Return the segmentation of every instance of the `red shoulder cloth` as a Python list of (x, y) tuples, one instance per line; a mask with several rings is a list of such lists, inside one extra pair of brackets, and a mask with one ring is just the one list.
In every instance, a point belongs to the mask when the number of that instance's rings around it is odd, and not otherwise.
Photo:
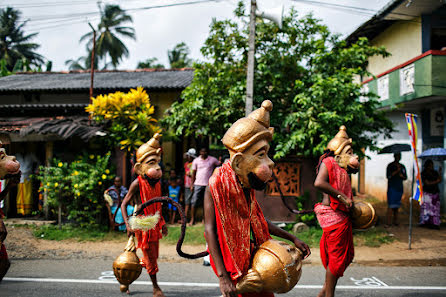
[[(161, 203), (154, 203), (144, 209), (144, 215), (152, 215), (159, 211), (160, 219), (158, 223), (155, 228), (148, 231), (136, 231), (135, 235), (138, 241), (137, 247), (143, 249), (148, 249), (148, 242), (157, 241), (162, 238), (161, 230), (165, 223), (164, 219), (162, 215), (162, 207)], [(161, 187), (160, 182), (156, 183), (153, 187), (148, 183), (148, 181), (140, 176), (138, 176), (139, 188), (142, 203), (146, 202), (153, 198), (160, 197), (161, 195)]]
[[(346, 170), (339, 166), (333, 157), (327, 157), (322, 161), (327, 168), (329, 175), (329, 182), (332, 187), (343, 193), (348, 197), (353, 198), (350, 178)], [(348, 211), (347, 207), (335, 197), (330, 197), (330, 205), (333, 210), (340, 210), (345, 212), (349, 212)]]
[[(235, 280), (247, 273), (250, 265), (251, 255), (250, 231), (252, 230), (257, 246), (270, 239), (268, 225), (258, 204), (255, 197), (254, 190), (250, 190), (250, 206), (245, 197), (242, 186), (237, 179), (235, 173), (227, 161), (222, 167), (216, 169), (209, 182), (210, 189), (214, 202), (218, 239), (225, 267), (232, 280)], [(213, 264), (214, 272), (216, 270)]]

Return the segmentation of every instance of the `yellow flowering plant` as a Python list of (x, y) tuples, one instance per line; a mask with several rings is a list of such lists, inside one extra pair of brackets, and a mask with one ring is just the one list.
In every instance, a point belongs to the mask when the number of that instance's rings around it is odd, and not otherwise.
[(95, 224), (100, 225), (107, 224), (107, 215), (103, 197), (104, 190), (113, 183), (111, 172), (113, 172), (110, 163), (110, 152), (102, 155), (81, 155), (73, 161), (69, 163), (54, 159), (49, 167), (41, 166), (37, 177), (41, 182), (40, 191), (45, 192), (48, 196), (47, 202), (52, 215), (55, 216), (59, 205), (62, 205), (62, 210), (63, 220), (77, 223), (81, 226), (90, 226)]
[(92, 103), (87, 106), (86, 110), (96, 122), (104, 126), (108, 133), (107, 140), (110, 141), (112, 146), (120, 145), (122, 150), (134, 151), (151, 135), (160, 129), (156, 126), (157, 121), (153, 116), (155, 110), (154, 106), (150, 104), (150, 99), (146, 91), (141, 86), (135, 89), (131, 89), (128, 93), (118, 92), (112, 93), (105, 95), (100, 95), (92, 99)]

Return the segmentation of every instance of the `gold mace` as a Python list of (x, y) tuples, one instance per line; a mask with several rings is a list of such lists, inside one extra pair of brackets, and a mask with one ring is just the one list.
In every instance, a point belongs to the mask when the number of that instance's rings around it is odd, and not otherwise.
[(272, 239), (263, 243), (255, 253), (253, 258), (252, 265), (247, 274), (238, 282), (236, 286), (238, 295), (249, 292), (262, 292), (285, 293), (289, 291), (296, 285), (300, 278), (302, 273), (302, 260), (303, 254), (298, 248), (281, 241)]
[(113, 271), (116, 278), (120, 284), (120, 291), (125, 292), (129, 289), (129, 285), (139, 277), (141, 273), (142, 269), (138, 256), (136, 254), (136, 249), (135, 244), (134, 235), (131, 235), (128, 241), (123, 253), (118, 256), (113, 263)]

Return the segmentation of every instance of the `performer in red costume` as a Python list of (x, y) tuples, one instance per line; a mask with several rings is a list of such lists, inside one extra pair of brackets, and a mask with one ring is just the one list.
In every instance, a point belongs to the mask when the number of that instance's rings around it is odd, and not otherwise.
[(236, 284), (248, 271), (255, 248), (271, 238), (269, 233), (290, 240), (307, 256), (311, 253), (308, 246), (293, 235), (279, 228), (265, 219), (255, 197), (255, 190), (263, 190), (272, 175), (272, 168), (274, 164), (268, 156), (269, 146), (268, 142), (272, 140), (273, 128), (269, 128), (269, 113), (272, 109), (272, 102), (268, 100), (262, 103), (262, 107), (254, 111), (247, 117), (240, 119), (231, 126), (222, 139), (223, 144), (228, 148), (230, 155), (230, 160), (214, 171), (205, 194), (205, 234), (211, 258), (211, 265), (219, 279), (222, 296), (263, 297), (275, 296), (271, 293), (266, 292), (258, 293), (246, 293), (238, 295), (236, 291)]
[(322, 289), (317, 297), (333, 297), (338, 278), (342, 276), (348, 265), (352, 262), (354, 255), (354, 251), (352, 229), (352, 223), (349, 215), (349, 211), (353, 204), (353, 200), (351, 184), (349, 174), (357, 172), (359, 167), (358, 157), (354, 155), (351, 145), (353, 140), (348, 137), (345, 126), (341, 126), (336, 136), (330, 141), (324, 154), (321, 156), (317, 170), (317, 176), (314, 185), (325, 194), (322, 202), (315, 205), (314, 210), (320, 225), (324, 231), (320, 243), (320, 251), (322, 262), (326, 270), (325, 282)]
[(151, 140), (139, 147), (136, 153), (136, 163), (134, 167), (135, 173), (139, 175), (132, 183), (127, 194), (122, 202), (121, 209), (126, 226), (128, 235), (135, 234), (138, 241), (137, 248), (140, 248), (143, 254), (142, 264), (146, 269), (151, 279), (153, 286), (153, 297), (165, 297), (157, 282), (156, 274), (158, 271), (157, 261), (159, 253), (159, 239), (168, 234), (164, 219), (161, 214), (161, 203), (154, 203), (144, 209), (144, 215), (152, 215), (158, 212), (160, 216), (158, 224), (152, 229), (148, 231), (134, 231), (130, 228), (127, 211), (126, 213), (127, 206), (131, 199), (136, 199), (137, 208), (143, 203), (155, 197), (161, 197), (161, 186), (160, 181), (162, 174), (161, 168), (159, 164), (161, 160), (161, 147), (159, 141), (161, 135), (156, 133)]
[[(8, 182), (4, 188), (0, 193), (0, 201), (2, 201), (11, 188), (17, 185), (20, 181), (20, 164), (14, 156), (7, 156), (5, 149), (1, 147), (2, 143), (0, 141), (0, 179), (8, 179)], [(0, 207), (0, 282), (8, 270), (10, 265), (5, 245), (3, 243), (7, 235), (7, 231), (3, 221), (4, 214)]]

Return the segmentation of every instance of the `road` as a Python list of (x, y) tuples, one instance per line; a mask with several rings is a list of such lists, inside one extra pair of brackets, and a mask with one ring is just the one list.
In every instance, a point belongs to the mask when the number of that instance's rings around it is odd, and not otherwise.
[[(48, 297), (113, 296), (126, 296), (119, 292), (119, 287), (111, 271), (112, 261), (95, 259), (93, 260), (14, 260), (8, 274), (0, 285), (0, 297), (19, 296), (23, 297), (42, 296)], [(337, 290), (337, 296), (354, 297), (383, 296), (428, 297), (446, 296), (446, 267), (369, 267), (354, 265), (346, 270), (344, 277), (340, 279)], [(217, 297), (221, 295), (218, 286), (217, 280), (211, 269), (195, 262), (184, 263), (159, 263), (160, 269), (158, 279), (166, 297), (194, 296), (201, 297)], [(324, 271), (321, 267), (304, 265), (301, 279), (296, 287), (288, 293), (279, 295), (285, 297), (300, 296), (298, 297), (316, 296), (323, 282)], [(148, 275), (144, 270), (140, 277), (131, 287), (132, 296), (151, 296), (151, 287)]]

